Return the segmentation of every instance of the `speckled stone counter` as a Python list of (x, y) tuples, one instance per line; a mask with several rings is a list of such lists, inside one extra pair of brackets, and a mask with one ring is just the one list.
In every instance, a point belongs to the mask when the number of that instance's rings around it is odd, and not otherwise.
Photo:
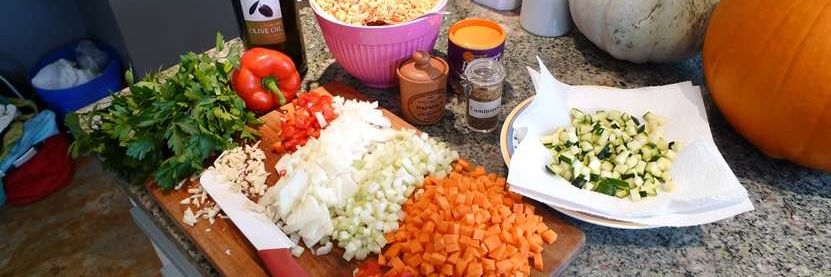
[[(710, 124), (716, 143), (730, 166), (748, 191), (756, 210), (719, 222), (696, 227), (641, 230), (620, 230), (588, 224), (572, 219), (567, 219), (585, 232), (587, 237), (585, 249), (565, 271), (566, 276), (750, 276), (786, 275), (791, 276), (831, 276), (831, 174), (810, 170), (786, 162), (768, 159), (732, 129), (715, 107), (703, 87)], [(444, 55), (447, 47), (447, 26), (461, 18), (480, 17), (496, 20), (507, 29), (508, 39), (503, 60), (508, 72), (506, 89), (500, 114), (503, 119), (513, 107), (534, 93), (525, 66), (536, 66), (535, 56), (541, 57), (558, 80), (575, 85), (598, 85), (628, 88), (661, 85), (690, 80), (704, 87), (700, 57), (677, 65), (638, 65), (615, 60), (597, 48), (575, 30), (561, 38), (544, 38), (529, 34), (520, 27), (518, 12), (496, 12), (465, 0), (452, 2), (447, 9), (453, 13), (447, 16), (436, 46), (436, 55)], [(394, 112), (399, 112), (397, 89), (377, 90), (363, 86), (342, 69), (329, 54), (310, 9), (306, 7), (301, 9), (309, 68), (303, 88), (311, 89), (334, 80), (351, 85), (380, 102), (382, 106)], [(483, 134), (470, 132), (464, 125), (463, 105), (452, 98), (445, 118), (437, 124), (421, 129), (448, 142), (472, 162), (485, 165), (489, 170), (506, 174), (507, 169), (500, 156), (497, 133)], [(127, 190), (133, 199), (147, 210), (163, 230), (208, 274), (216, 274), (212, 267), (155, 203), (142, 186), (127, 186)]]

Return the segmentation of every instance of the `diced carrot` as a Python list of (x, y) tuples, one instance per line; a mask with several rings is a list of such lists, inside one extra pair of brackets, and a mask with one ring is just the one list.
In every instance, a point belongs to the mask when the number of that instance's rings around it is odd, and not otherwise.
[(424, 233), (431, 234), (435, 229), (436, 224), (431, 220), (431, 221), (426, 222), (422, 229), (423, 234)]
[(508, 257), (512, 257), (520, 251), (517, 250), (519, 249), (512, 245), (507, 245), (506, 248), (506, 253)]
[(528, 238), (529, 242), (532, 242), (537, 244), (542, 245), (544, 242), (541, 236), (541, 234), (537, 233)]
[(459, 256), (460, 256), (459, 252), (455, 252), (451, 254), (450, 254), (446, 260), (448, 263), (455, 264), (459, 261)]
[(476, 240), (482, 240), (484, 237), (485, 231), (479, 228), (475, 228), (477, 229), (474, 229), (472, 238)]
[(466, 161), (460, 160), (453, 164), (453, 172), (441, 179), (426, 177), (418, 193), (406, 200), (401, 208), (407, 216), (400, 222), (398, 231), (385, 234), (387, 249), (378, 259), (379, 263), (390, 268), (387, 273), (407, 273), (424, 276), (494, 276), (498, 275), (517, 276), (528, 276), (535, 256), (541, 257), (542, 245), (556, 240), (556, 234), (542, 223), (542, 217), (534, 214), (534, 206), (523, 202), (522, 196), (508, 191), (504, 178), (485, 171), (484, 167), (471, 165)]
[(528, 242), (528, 244), (530, 252), (535, 253), (541, 253), (542, 249), (542, 247), (541, 245), (534, 242)]
[(430, 242), (431, 238), (431, 233), (430, 233), (423, 231), (418, 235), (418, 238), (419, 242), (426, 244), (426, 243)]
[(443, 237), (445, 243), (448, 244), (458, 244), (459, 236), (458, 234), (444, 234)]
[(435, 250), (434, 243), (430, 242), (422, 243), (424, 250), (422, 254), (422, 255), (430, 253), (434, 253), (438, 251)]
[(488, 256), (496, 260), (500, 260), (505, 258), (505, 251), (506, 247), (503, 245), (501, 245), (493, 249), (489, 248)]
[(447, 258), (446, 256), (440, 253), (432, 253), (428, 255), (427, 261), (432, 264), (435, 265), (439, 265), (443, 263), (444, 263)]
[(430, 214), (429, 217), (430, 222), (433, 222), (434, 226), (434, 232), (438, 223), (442, 221), (441, 213), (440, 213), (437, 211)]
[(514, 267), (515, 266), (512, 260), (511, 260), (505, 259), (507, 260), (501, 260), (496, 263), (497, 272), (501, 274), (510, 272)]
[(418, 273), (416, 269), (413, 267), (406, 265), (403, 270), (404, 272), (408, 272), (414, 275), (416, 275)]
[(535, 211), (535, 206), (529, 204), (525, 204), (525, 209), (524, 213), (526, 214), (533, 215)]
[(395, 241), (406, 241), (407, 239), (407, 233), (402, 231), (397, 231), (395, 235)]
[(524, 208), (523, 204), (519, 203), (512, 205), (512, 211), (515, 213), (522, 213), (524, 212)]
[(542, 257), (540, 253), (536, 253), (534, 254), (533, 255), (533, 266), (538, 270), (542, 270), (543, 268), (543, 262)]
[(446, 233), (448, 232), (450, 227), (450, 223), (447, 221), (442, 221), (437, 224), (437, 229), (439, 233)]
[(468, 255), (469, 252), (471, 257), (477, 258), (480, 258), (482, 255), (482, 251), (480, 251), (478, 247), (474, 246), (470, 246), (465, 249), (465, 255)]
[(455, 271), (454, 269), (455, 276), (461, 276), (464, 272), (468, 264), (466, 262), (460, 261), (455, 264)]
[(475, 215), (469, 213), (464, 216), (465, 223), (469, 225), (472, 225), (476, 223), (475, 219)]
[(383, 277), (393, 277), (398, 276), (401, 274), (400, 270), (396, 269), (397, 268), (393, 268), (384, 273)]
[(491, 235), (484, 238), (483, 242), (489, 250), (496, 249), (501, 243), (501, 242), (498, 236), (494, 235)]
[(434, 272), (435, 268), (432, 264), (426, 263), (421, 263), (420, 266), (420, 273), (424, 275), (427, 275)]
[(477, 277), (482, 276), (484, 272), (482, 263), (470, 263), (467, 268), (466, 275), (464, 276), (471, 277)]
[(403, 261), (402, 261), (397, 257), (392, 257), (389, 262), (393, 266), (391, 267), (395, 270), (401, 271), (404, 269), (405, 265)]
[(453, 234), (459, 234), (461, 229), (460, 226), (461, 228), (460, 224), (456, 223), (452, 223), (451, 226), (450, 233)]
[(413, 253), (419, 253), (423, 251), (422, 243), (416, 240), (412, 240), (409, 245), (409, 251)]
[(456, 243), (451, 244), (449, 243), (444, 245), (445, 251), (449, 253), (456, 252), (460, 250), (460, 246)]
[(473, 239), (470, 237), (465, 236), (461, 236), (459, 239), (459, 243), (462, 245), (471, 246), (478, 246), (478, 242), (477, 242)]
[(441, 267), (441, 274), (447, 276), (452, 276), (454, 272), (454, 266), (451, 264), (443, 264)]
[(490, 214), (489, 212), (485, 210), (481, 210), (475, 214), (475, 221), (477, 224), (484, 223), (490, 220)]
[(496, 270), (495, 261), (492, 259), (487, 258), (483, 258), (482, 260), (483, 266), (485, 272), (492, 272)]
[(423, 261), (422, 256), (420, 255), (411, 255), (411, 256), (403, 261), (406, 265), (417, 268)]
[(386, 259), (385, 255), (378, 255), (378, 264), (382, 266), (386, 265)]
[(464, 194), (459, 194), (455, 199), (455, 203), (460, 204), (464, 204), (466, 199), (466, 195)]
[(517, 243), (518, 245), (520, 240), (525, 241), (524, 236), (524, 232), (522, 228), (514, 227), (512, 230), (513, 239), (514, 237), (517, 241)]
[(394, 243), (388, 248), (384, 255), (385, 255), (389, 258), (394, 257), (399, 255), (401, 248), (402, 243)]
[(512, 234), (506, 229), (503, 229), (500, 235), (502, 240), (507, 243), (512, 244), (516, 243), (515, 242), (515, 241)]
[(518, 247), (520, 255), (521, 254), (527, 255), (530, 251), (530, 247), (529, 243), (526, 239), (522, 238), (518, 240), (519, 243)]
[(443, 196), (440, 196), (436, 198), (439, 205), (442, 209), (448, 209), (450, 208), (450, 204), (447, 199), (447, 198)]
[(501, 231), (500, 227), (497, 225), (492, 225), (486, 229), (486, 233), (485, 231), (486, 236), (495, 235), (497, 235), (502, 232)]
[(438, 252), (444, 251), (444, 247), (445, 243), (444, 238), (443, 236), (439, 236), (436, 238), (434, 238), (433, 243), (433, 251)]
[(407, 219), (409, 219), (411, 223), (415, 225), (416, 226), (420, 226), (424, 223), (422, 218), (418, 215), (413, 214), (413, 215), (408, 216)]
[(556, 233), (552, 230), (548, 230), (542, 233), (542, 237), (544, 241), (548, 244), (550, 244), (554, 243), (557, 239), (557, 233)]
[(455, 162), (459, 165), (464, 169), (467, 170), (470, 166), (470, 165), (466, 160), (462, 159), (459, 159)]
[(392, 243), (396, 241), (395, 237), (395, 233), (391, 232), (387, 233), (385, 233), (384, 236), (387, 243), (388, 244)]
[(473, 234), (473, 230), (474, 230), (473, 226), (461, 226), (460, 229), (460, 234), (463, 236), (471, 237)]
[(486, 199), (482, 193), (478, 191), (474, 191), (473, 198), (473, 204), (483, 207), (485, 206)]

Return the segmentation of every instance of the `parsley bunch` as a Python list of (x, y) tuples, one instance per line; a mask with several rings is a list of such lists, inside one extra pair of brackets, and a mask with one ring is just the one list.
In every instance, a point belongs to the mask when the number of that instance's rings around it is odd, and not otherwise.
[[(206, 160), (221, 151), (235, 146), (238, 139), (255, 139), (256, 131), (247, 125), (260, 124), (256, 115), (245, 109), (245, 104), (230, 87), (231, 74), (239, 62), (240, 48), (236, 45), (230, 48), (228, 56), (216, 58), (203, 54), (188, 53), (181, 56), (181, 63), (177, 71), (171, 76), (162, 78), (157, 74), (148, 75), (141, 82), (133, 83), (131, 70), (125, 74), (131, 92), (114, 96), (109, 106), (84, 114), (69, 114), (65, 123), (76, 138), (69, 149), (73, 157), (88, 153), (96, 154), (102, 158), (106, 167), (117, 172), (135, 184), (144, 181), (152, 174), (159, 186), (164, 189), (169, 189), (184, 178), (201, 171)], [(222, 36), (217, 34), (217, 50), (222, 53), (224, 46)], [(82, 121), (90, 128), (81, 128)]]

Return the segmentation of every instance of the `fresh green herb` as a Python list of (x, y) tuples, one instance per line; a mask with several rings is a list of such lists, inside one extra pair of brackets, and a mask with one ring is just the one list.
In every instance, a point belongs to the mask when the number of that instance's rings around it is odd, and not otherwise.
[[(234, 147), (238, 140), (255, 139), (256, 131), (248, 126), (260, 124), (256, 115), (246, 110), (244, 103), (230, 87), (231, 74), (238, 63), (240, 52), (239, 46), (229, 48), (228, 56), (213, 58), (206, 54), (187, 53), (180, 57), (181, 63), (177, 71), (164, 79), (157, 74), (146, 75), (140, 82), (133, 83), (132, 71), (127, 71), (125, 78), (128, 82), (130, 92), (113, 96), (110, 105), (85, 114), (71, 114), (67, 116), (66, 125), (76, 138), (70, 148), (70, 153), (75, 157), (88, 153), (95, 154), (103, 158), (106, 167), (126, 177), (133, 183), (144, 182), (151, 174), (162, 189), (170, 189), (181, 180), (201, 171), (206, 160), (223, 150)], [(222, 52), (225, 44), (221, 34), (217, 34), (217, 51)], [(89, 128), (82, 128), (82, 122)]]

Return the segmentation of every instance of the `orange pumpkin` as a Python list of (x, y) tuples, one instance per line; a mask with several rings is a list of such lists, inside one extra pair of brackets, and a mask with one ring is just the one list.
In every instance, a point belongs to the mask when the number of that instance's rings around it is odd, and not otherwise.
[(713, 11), (705, 38), (703, 53), (703, 65), (708, 87), (717, 106), (735, 129), (770, 157), (787, 159), (804, 166), (831, 171), (831, 1), (825, 0), (784, 1), (778, 0), (722, 0)]

